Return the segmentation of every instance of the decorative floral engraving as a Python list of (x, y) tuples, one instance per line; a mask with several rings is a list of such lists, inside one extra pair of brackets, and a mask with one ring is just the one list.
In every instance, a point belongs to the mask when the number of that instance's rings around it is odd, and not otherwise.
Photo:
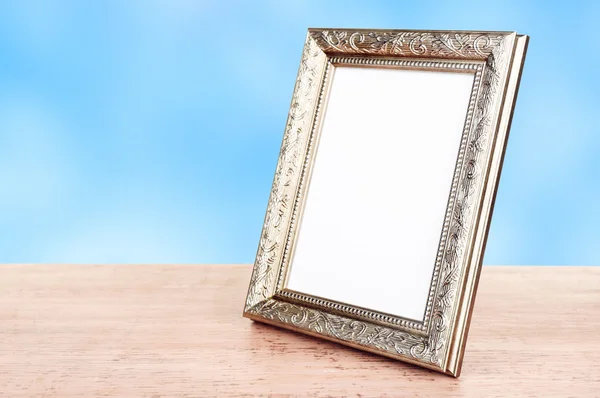
[[(501, 85), (507, 75), (509, 48), (513, 44), (506, 34), (394, 31), (379, 32), (311, 30), (305, 46), (261, 238), (246, 303), (246, 313), (262, 318), (367, 347), (376, 348), (391, 355), (420, 361), (443, 370), (453, 327), (458, 285), (466, 267), (467, 255), (472, 243), (470, 237), (478, 209), (492, 138), (497, 121), (496, 108), (502, 96)], [(478, 70), (473, 88), (476, 95), (471, 98), (465, 124), (465, 133), (458, 158), (457, 178), (450, 194), (449, 207), (440, 243), (440, 251), (434, 273), (434, 288), (431, 298), (431, 311), (425, 320), (427, 335), (400, 328), (389, 327), (336, 314), (322, 308), (299, 305), (273, 298), (282, 264), (285, 247), (294, 213), (302, 169), (306, 162), (307, 140), (312, 127), (314, 113), (318, 103), (327, 56), (332, 54), (416, 57), (427, 57), (442, 61), (446, 59), (472, 59), (486, 61), (483, 70)]]
[(306, 148), (307, 132), (311, 130), (312, 113), (316, 105), (316, 100), (320, 86), (321, 76), (326, 65), (326, 57), (313, 40), (308, 37), (304, 48), (284, 136), (264, 223), (246, 302), (246, 308), (272, 296), (278, 273), (296, 191), (299, 181), (299, 172), (302, 166), (304, 152)]
[(416, 358), (432, 363), (431, 353), (428, 349), (429, 346), (425, 337), (382, 326), (375, 324), (362, 322), (357, 320), (286, 302), (274, 300), (268, 300), (247, 311), (252, 314), (256, 314), (267, 319), (296, 326), (296, 327), (368, 347), (374, 347), (392, 354)]
[(475, 220), (476, 204), (482, 192), (482, 178), (487, 166), (487, 157), (489, 153), (490, 138), (494, 131), (493, 115), (496, 104), (500, 99), (498, 94), (502, 80), (507, 70), (507, 40), (498, 43), (486, 59), (486, 64), (480, 84), (475, 80), (474, 90), (480, 90), (475, 105), (470, 104), (466, 121), (469, 131), (466, 148), (462, 148), (459, 157), (464, 156), (458, 184), (452, 188), (451, 197), (455, 200), (450, 215), (449, 226), (439, 274), (440, 281), (435, 293), (429, 335), (429, 348), (438, 363), (446, 352), (451, 331), (451, 323), (456, 300), (458, 283), (464, 270), (467, 252), (469, 248), (469, 233)]
[(311, 30), (311, 35), (326, 53), (349, 54), (403, 55), (405, 56), (457, 58), (486, 59), (500, 43), (506, 35), (500, 34), (494, 35), (483, 33), (443, 32), (387, 31), (380, 32), (316, 30)]

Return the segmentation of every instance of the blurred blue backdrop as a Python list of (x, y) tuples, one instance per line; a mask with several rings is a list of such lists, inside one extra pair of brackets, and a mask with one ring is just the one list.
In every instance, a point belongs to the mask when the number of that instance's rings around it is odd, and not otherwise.
[(250, 263), (254, 258), (304, 38), (308, 27), (354, 27), (444, 29), (514, 30), (530, 35), (531, 40), (485, 259), (486, 264), (600, 264), (600, 78), (600, 46), (595, 34), (600, 17), (600, 2), (448, 1), (217, 1), (26, 1), (0, 2), (0, 262), (105, 263)]

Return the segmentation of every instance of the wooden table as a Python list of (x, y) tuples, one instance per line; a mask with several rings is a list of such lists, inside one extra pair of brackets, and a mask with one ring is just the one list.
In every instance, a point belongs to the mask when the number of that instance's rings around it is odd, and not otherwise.
[(457, 379), (342, 346), (249, 321), (241, 316), (250, 270), (250, 265), (0, 265), (0, 397), (88, 397), (103, 396), (126, 397), (183, 397), (280, 395), (307, 396), (471, 396), (475, 397), (508, 396), (600, 396), (600, 267), (484, 267), (466, 352), (462, 376)]

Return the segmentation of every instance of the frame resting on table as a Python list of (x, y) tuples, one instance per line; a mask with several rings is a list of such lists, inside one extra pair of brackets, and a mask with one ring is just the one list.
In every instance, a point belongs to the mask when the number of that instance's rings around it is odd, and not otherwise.
[[(259, 245), (243, 316), (419, 365), (458, 377), (460, 369), (488, 231), (528, 38), (513, 32), (365, 30), (310, 29), (307, 35)], [(474, 78), (449, 195), (423, 320), (415, 320), (291, 290), (286, 288), (306, 199), (334, 71), (343, 66), (471, 73)]]

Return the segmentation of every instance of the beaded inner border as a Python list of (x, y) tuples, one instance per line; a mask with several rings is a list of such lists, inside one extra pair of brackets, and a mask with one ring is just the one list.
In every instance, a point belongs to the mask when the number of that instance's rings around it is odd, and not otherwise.
[[(326, 308), (351, 317), (366, 319), (388, 326), (410, 329), (420, 332), (425, 332), (430, 324), (434, 299), (437, 292), (441, 265), (446, 246), (451, 218), (463, 165), (477, 97), (481, 81), (484, 62), (478, 61), (444, 61), (379, 58), (370, 58), (358, 56), (343, 57), (335, 56), (329, 59), (325, 70), (306, 151), (303, 161), (298, 190), (293, 207), (289, 231), (286, 237), (281, 266), (277, 281), (275, 296), (312, 307)], [(303, 293), (285, 289), (284, 284), (291, 261), (294, 240), (299, 223), (298, 216), (301, 204), (308, 189), (306, 180), (315, 155), (315, 143), (318, 139), (326, 94), (333, 68), (338, 66), (357, 67), (389, 67), (407, 70), (418, 70), (443, 71), (474, 74), (474, 78), (454, 172), (436, 257), (427, 301), (423, 319), (416, 320), (363, 308)]]

